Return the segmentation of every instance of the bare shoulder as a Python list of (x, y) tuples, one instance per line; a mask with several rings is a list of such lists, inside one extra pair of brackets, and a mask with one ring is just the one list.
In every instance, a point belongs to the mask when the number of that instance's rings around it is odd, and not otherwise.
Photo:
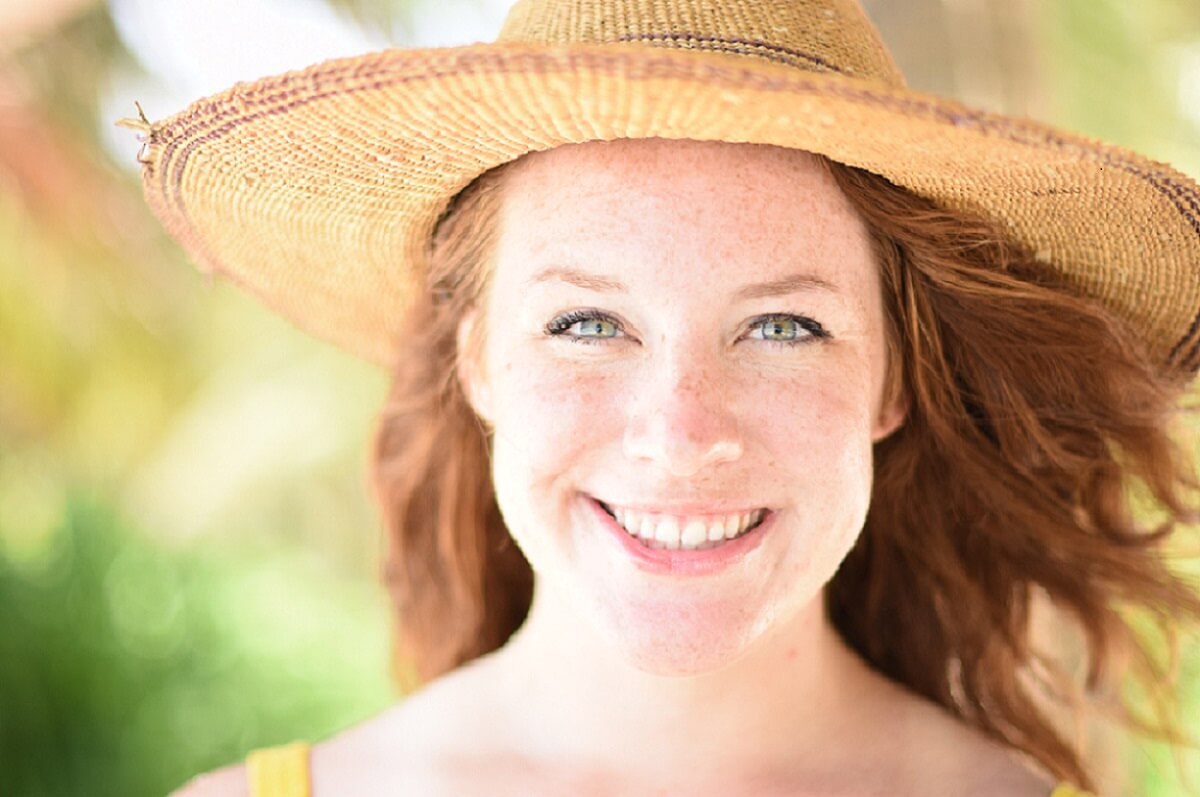
[(197, 776), (172, 793), (169, 797), (249, 797), (245, 764), (237, 764)]
[[(968, 732), (973, 738), (965, 745), (960, 763), (964, 780), (970, 775), (973, 788), (969, 793), (974, 797), (1050, 797), (1057, 784), (1050, 776), (1027, 762), (1015, 751), (1003, 744), (988, 737), (981, 732), (968, 728)], [(964, 794), (959, 790), (953, 790), (955, 795)]]
[[(1035, 771), (1014, 758), (1013, 754), (1006, 749), (1000, 749), (979, 760), (979, 769), (975, 772), (973, 787), (969, 794), (973, 797), (1049, 797), (1056, 788), (1056, 782), (1046, 775)], [(960, 795), (964, 793), (960, 790), (947, 791), (947, 797), (951, 794)]]
[[(429, 776), (429, 769), (447, 740), (466, 725), (467, 705), (462, 690), (437, 682), (378, 714), (343, 731), (330, 739), (313, 745), (310, 754), (310, 776), (313, 794), (369, 794), (396, 791), (407, 793), (435, 793), (427, 789), (414, 791), (413, 783), (425, 784)], [(246, 764), (239, 763), (196, 776), (168, 797), (250, 797)]]
[(460, 758), (467, 750), (474, 756), (486, 756), (488, 747), (496, 739), (496, 730), (488, 722), (497, 713), (488, 709), (491, 694), (467, 667), (438, 679), (377, 715), (313, 747), (311, 757), (314, 794), (422, 793), (431, 794), (449, 793), (444, 784), (446, 770), (462, 770)]
[(928, 771), (936, 774), (931, 780), (929, 794), (935, 797), (1050, 797), (1056, 785), (1053, 779), (1030, 763), (1014, 750), (954, 717), (939, 707), (927, 703), (928, 716), (922, 724), (923, 748), (929, 752)]
[(487, 718), (494, 715), (488, 709), (495, 696), (491, 681), (479, 676), (479, 667), (468, 664), (429, 683), (382, 712), (338, 734), (314, 749), (314, 756), (330, 759), (340, 754), (368, 753), (375, 750), (382, 750), (394, 755), (398, 751), (425, 753), (432, 747), (449, 741), (460, 747), (470, 739), (465, 736), (487, 731)]
[(859, 740), (865, 749), (877, 750), (882, 775), (890, 792), (920, 794), (929, 797), (1051, 797), (1056, 783), (1026, 757), (958, 717), (949, 710), (879, 675), (870, 681), (870, 700), (864, 698), (861, 704), (873, 706), (865, 716), (870, 721), (866, 735)]

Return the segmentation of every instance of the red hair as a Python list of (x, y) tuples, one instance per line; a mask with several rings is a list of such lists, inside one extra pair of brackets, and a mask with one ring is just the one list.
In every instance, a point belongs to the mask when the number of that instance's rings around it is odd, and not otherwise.
[[(1171, 438), (1171, 420), (1188, 376), (1157, 369), (1126, 325), (1012, 242), (993, 224), (939, 207), (872, 174), (831, 162), (830, 170), (871, 231), (883, 283), (888, 326), (890, 396), (903, 390), (910, 407), (906, 425), (876, 446), (873, 500), (861, 538), (825, 590), (827, 613), (844, 640), (877, 670), (1043, 765), (1053, 775), (1092, 789), (1078, 748), (1063, 738), (1046, 712), (1047, 699), (1076, 703), (1080, 692), (1030, 640), (1031, 609), (1042, 595), (1084, 631), (1089, 669), (1084, 687), (1098, 692), (1115, 661), (1132, 654), (1133, 672), (1152, 693), (1166, 698), (1163, 669), (1122, 612), (1141, 608), (1166, 632), (1200, 617), (1200, 597), (1164, 563), (1163, 542), (1181, 524), (1197, 517), (1184, 496), (1197, 486), (1190, 460)], [(412, 662), (420, 679), (432, 678), (502, 645), (524, 620), (532, 593), (532, 573), (502, 523), (491, 488), (487, 437), (455, 378), (457, 322), (483, 295), (501, 199), (503, 166), (480, 177), (458, 196), (441, 221), (431, 247), (429, 290), (411, 314), (378, 430), (374, 476), (387, 531), (386, 583), (395, 605), (397, 665)], [(1135, 518), (1129, 492), (1137, 484), (1152, 498), (1159, 520), (1151, 527)], [(1128, 723), (1178, 739), (1166, 699), (1156, 722), (1126, 714)]]

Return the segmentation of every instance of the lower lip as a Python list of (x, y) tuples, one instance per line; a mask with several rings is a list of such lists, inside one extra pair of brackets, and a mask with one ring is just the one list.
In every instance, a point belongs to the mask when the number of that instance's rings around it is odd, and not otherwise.
[(773, 523), (775, 512), (769, 512), (755, 528), (715, 547), (701, 550), (669, 549), (649, 548), (628, 532), (592, 498), (586, 498), (588, 503), (601, 525), (640, 569), (656, 574), (686, 576), (701, 576), (717, 573), (735, 564), (760, 545)]

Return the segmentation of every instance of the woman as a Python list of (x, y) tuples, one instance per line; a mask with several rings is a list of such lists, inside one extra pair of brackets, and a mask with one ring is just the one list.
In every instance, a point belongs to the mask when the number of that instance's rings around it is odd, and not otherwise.
[[(1031, 612), (1051, 604), (1084, 631), (1093, 688), (1119, 652), (1130, 652), (1149, 686), (1160, 674), (1117, 609), (1143, 606), (1171, 623), (1200, 616), (1200, 599), (1162, 563), (1162, 538), (1195, 514), (1182, 495), (1195, 481), (1168, 434), (1173, 405), (1196, 367), (1200, 281), (1200, 191), (1184, 176), (1127, 152), (908, 91), (860, 9), (848, 2), (742, 3), (528, 0), (513, 8), (499, 44), (363, 56), (240, 87), (147, 130), (145, 181), (151, 204), (202, 266), (229, 275), (308, 328), (393, 369), (394, 391), (379, 425), (376, 478), (390, 545), (385, 577), (396, 604), (399, 660), (414, 662), (426, 684), (394, 709), (323, 744), (260, 752), (248, 764), (197, 779), (179, 794), (709, 794), (1072, 795), (1093, 785), (1078, 750), (1051, 719), (1076, 688), (1031, 641)], [(1144, 484), (1158, 511), (1154, 530), (1131, 517), (1128, 484)]]

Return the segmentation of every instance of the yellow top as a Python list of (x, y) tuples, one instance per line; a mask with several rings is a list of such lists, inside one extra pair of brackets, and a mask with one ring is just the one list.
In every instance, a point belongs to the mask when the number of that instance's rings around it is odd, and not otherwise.
[(311, 797), (309, 779), (309, 745), (304, 742), (294, 742), (283, 746), (253, 751), (247, 757), (247, 775), (251, 797)]
[[(308, 772), (309, 745), (303, 742), (295, 742), (284, 746), (254, 751), (247, 757), (247, 771), (251, 797), (311, 797)], [(1089, 793), (1078, 790), (1066, 784), (1061, 784), (1048, 797), (1093, 797)]]

